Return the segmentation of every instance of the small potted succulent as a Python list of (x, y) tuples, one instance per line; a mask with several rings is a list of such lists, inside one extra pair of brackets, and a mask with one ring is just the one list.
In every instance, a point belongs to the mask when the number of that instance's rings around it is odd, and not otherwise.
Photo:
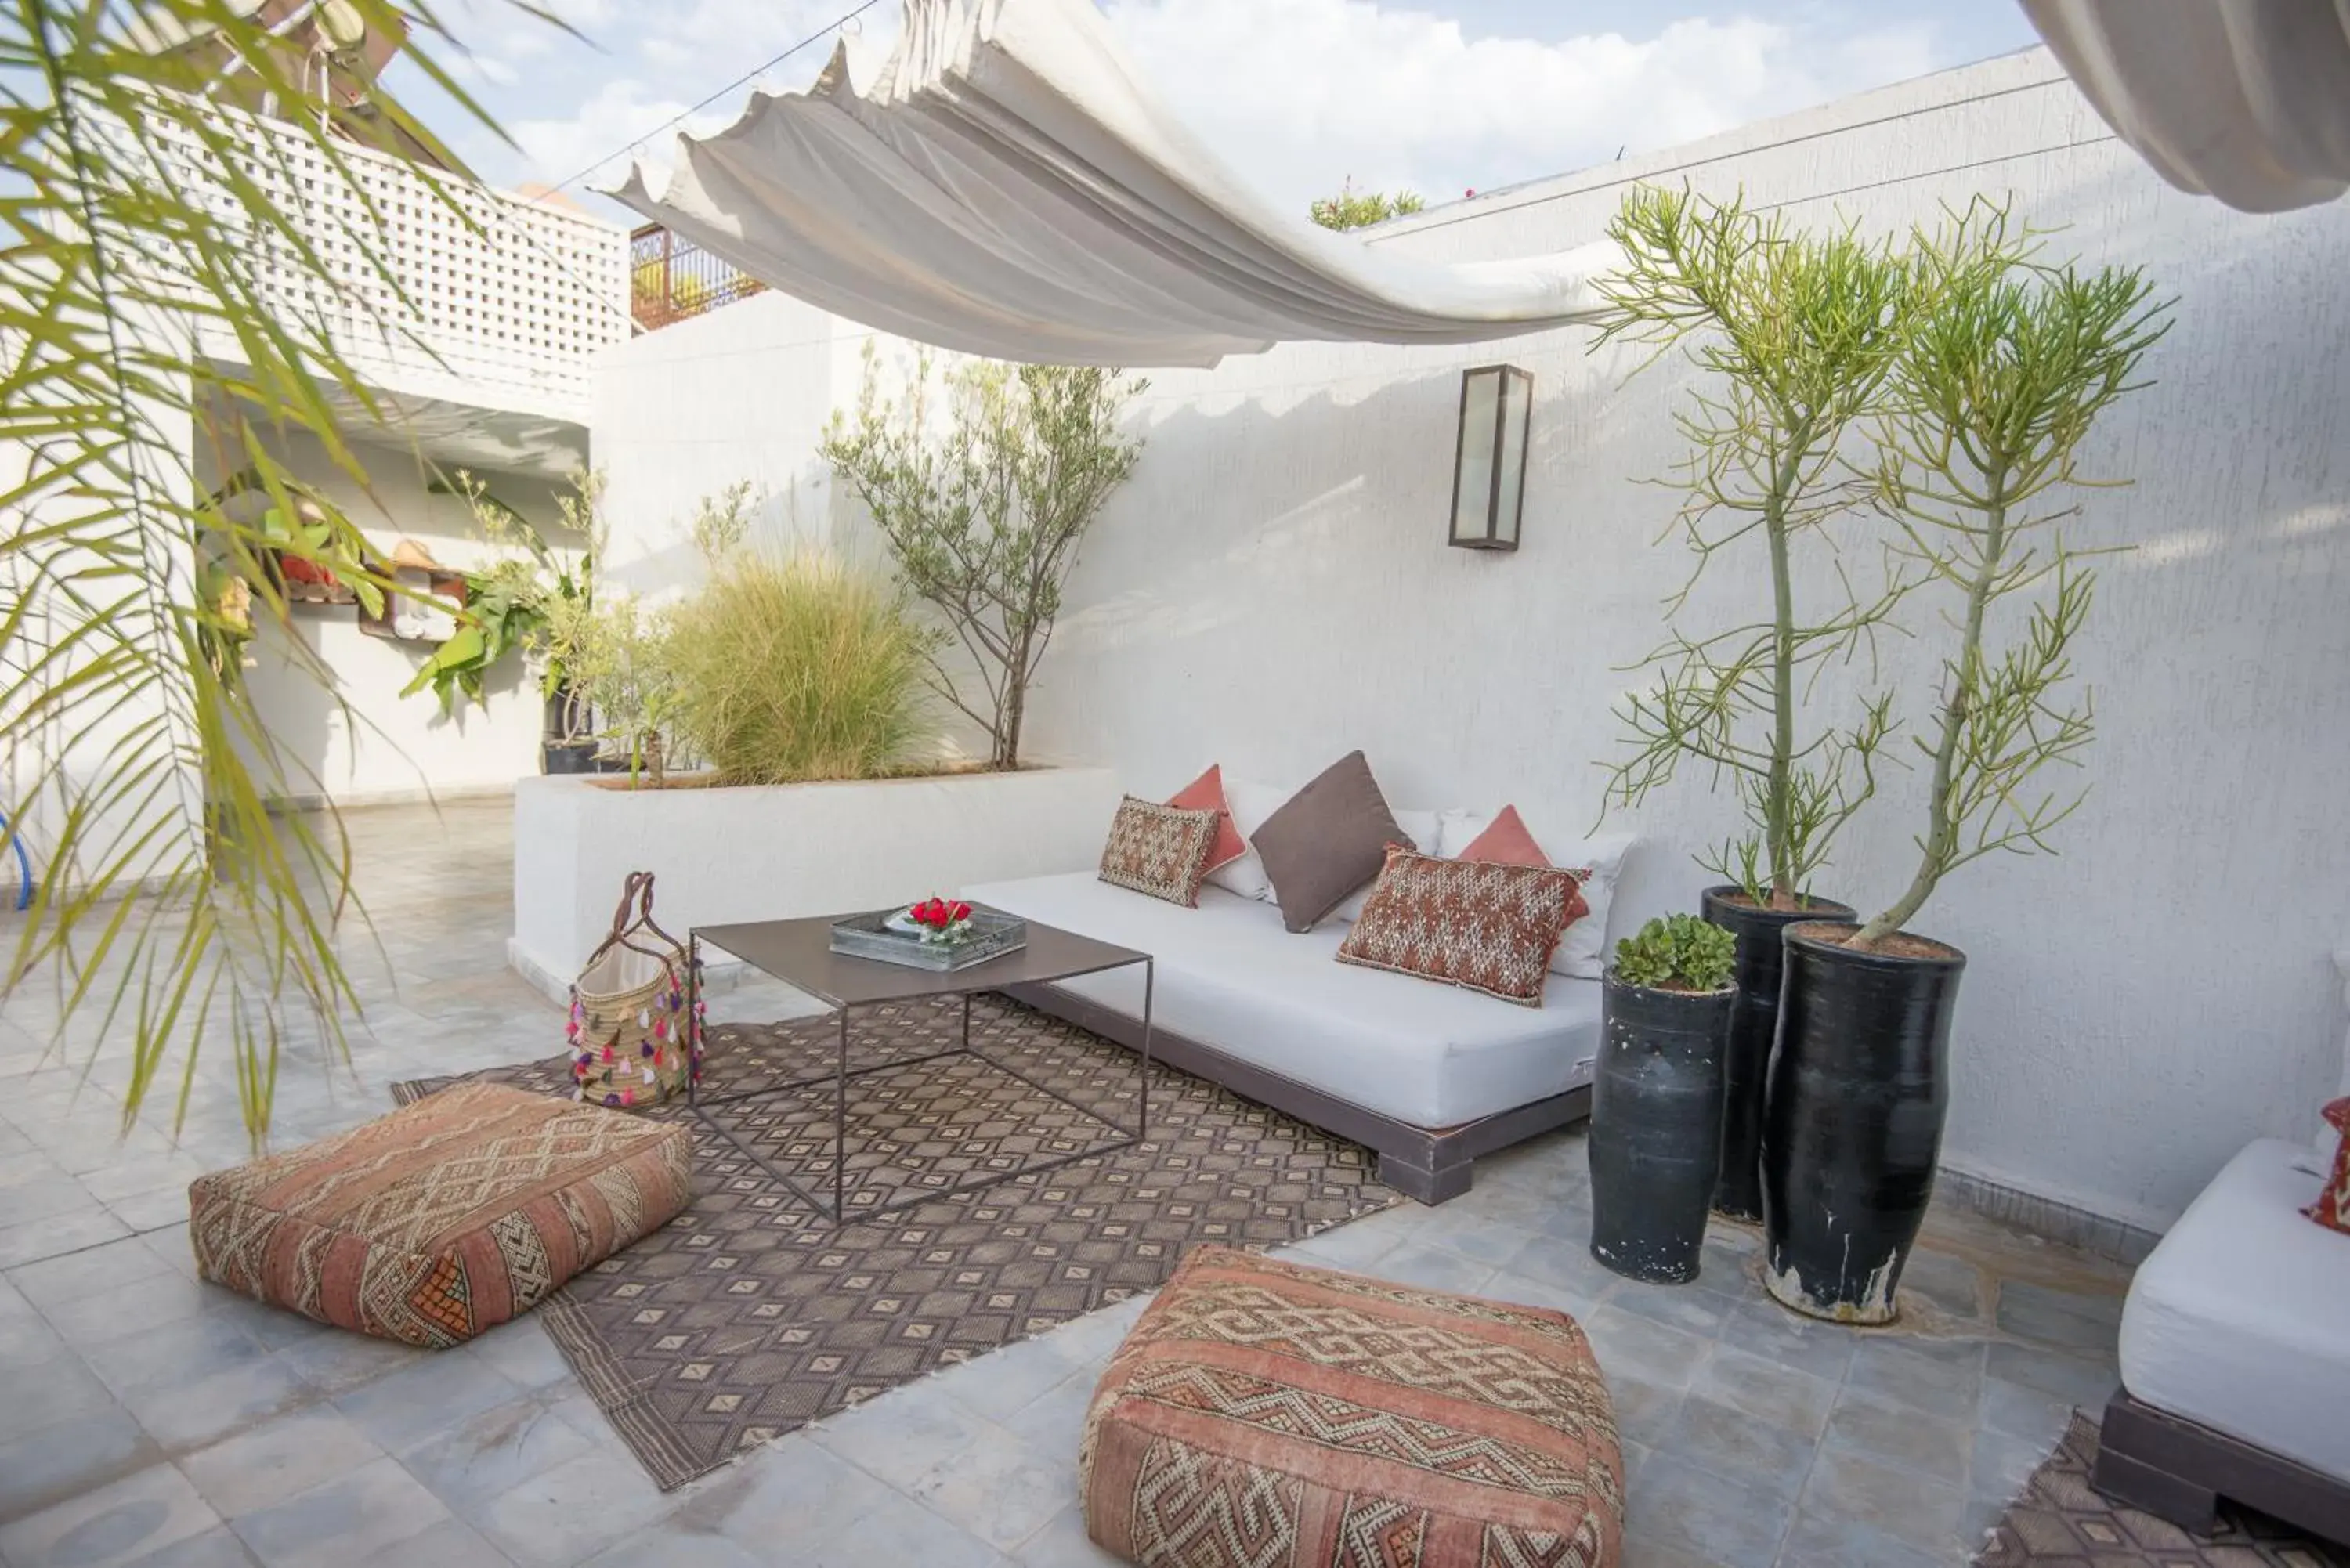
[(1593, 1208), (1592, 1253), (1607, 1268), (1650, 1282), (1681, 1283), (1695, 1278), (1720, 1166), (1726, 1048), (1736, 989), (1733, 978), (1737, 942), (1732, 933), (1697, 916), (1679, 914), (1654, 919), (1620, 944), (1605, 976), (1603, 1033), (1588, 1138)]

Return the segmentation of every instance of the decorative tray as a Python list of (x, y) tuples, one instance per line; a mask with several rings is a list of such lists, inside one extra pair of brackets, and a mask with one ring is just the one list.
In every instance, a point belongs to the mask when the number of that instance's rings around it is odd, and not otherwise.
[(1022, 950), (1028, 944), (1025, 920), (994, 910), (974, 907), (970, 919), (971, 934), (954, 942), (925, 942), (904, 929), (903, 909), (872, 911), (835, 921), (831, 928), (830, 950), (846, 955), (937, 971), (955, 971)]

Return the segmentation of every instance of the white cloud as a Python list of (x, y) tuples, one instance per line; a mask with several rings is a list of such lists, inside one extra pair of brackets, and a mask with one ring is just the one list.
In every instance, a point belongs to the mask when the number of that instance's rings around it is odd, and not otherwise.
[(1632, 151), (1675, 144), (1768, 115), (1936, 68), (1929, 31), (1914, 24), (1820, 37), (1783, 24), (1738, 16), (1674, 22), (1646, 40), (1607, 32), (1548, 41), (1520, 37), (1467, 37), (1453, 19), (1368, 0), (1109, 0), (1107, 12), (1145, 73), (1206, 141), (1284, 203), (1303, 204), (1351, 175), (1359, 188), (1412, 187), (1437, 200), (1573, 169)]

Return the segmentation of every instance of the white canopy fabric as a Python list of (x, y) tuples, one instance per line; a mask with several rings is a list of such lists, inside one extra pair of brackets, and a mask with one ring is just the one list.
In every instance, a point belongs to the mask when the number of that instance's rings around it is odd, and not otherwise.
[(2350, 0), (2022, 0), (2024, 11), (2068, 73), (2117, 134), (2172, 185), (2249, 212), (2277, 212), (2330, 201), (2350, 189)]
[(901, 37), (872, 84), (852, 85), (844, 47), (806, 94), (757, 95), (734, 126), (706, 139), (679, 138), (674, 169), (660, 189), (640, 165), (614, 196), (775, 288), (875, 327), (970, 353), (1021, 361), (1133, 367), (1206, 366), (1290, 338), (1430, 345), (1499, 338), (1591, 318), (1601, 306), (1590, 281), (1618, 255), (1607, 242), (1556, 254), (1470, 265), (1438, 265), (1397, 256), (1275, 206), (1209, 151), (1157, 99), (1089, 0), (907, 0)]

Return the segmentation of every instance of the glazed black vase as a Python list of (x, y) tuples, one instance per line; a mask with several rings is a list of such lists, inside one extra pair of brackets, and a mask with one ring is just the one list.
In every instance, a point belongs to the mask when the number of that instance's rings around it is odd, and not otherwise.
[(1617, 1273), (1650, 1282), (1681, 1282), (1696, 1278), (1720, 1157), (1723, 1053), (1734, 990), (1693, 993), (1647, 988), (1620, 981), (1610, 968), (1605, 981), (1602, 1043), (1596, 1077), (1588, 1142), (1593, 1217), (1591, 1253)]
[(1846, 1323), (1884, 1324), (1897, 1315), (1896, 1291), (1930, 1198), (1947, 1108), (1947, 1045), (1966, 957), (1940, 943), (1923, 955), (1851, 951), (1838, 942), (1856, 928), (1844, 922), (1788, 927), (1777, 1036), (1768, 1077), (1762, 1160), (1766, 1252), (1764, 1283), (1774, 1299), (1800, 1314)]
[(1781, 991), (1783, 933), (1786, 926), (1804, 921), (1852, 919), (1853, 909), (1829, 899), (1809, 898), (1800, 909), (1775, 909), (1752, 904), (1737, 886), (1726, 885), (1707, 889), (1700, 904), (1705, 919), (1731, 932), (1736, 941), (1735, 977), (1738, 993), (1731, 1011), (1726, 1054), (1721, 1169), (1712, 1200), (1715, 1210), (1736, 1220), (1754, 1221), (1762, 1219), (1760, 1152), (1765, 1084), (1775, 1033)]
[(598, 743), (594, 741), (562, 742), (551, 740), (542, 742), (542, 771), (550, 775), (595, 773)]

